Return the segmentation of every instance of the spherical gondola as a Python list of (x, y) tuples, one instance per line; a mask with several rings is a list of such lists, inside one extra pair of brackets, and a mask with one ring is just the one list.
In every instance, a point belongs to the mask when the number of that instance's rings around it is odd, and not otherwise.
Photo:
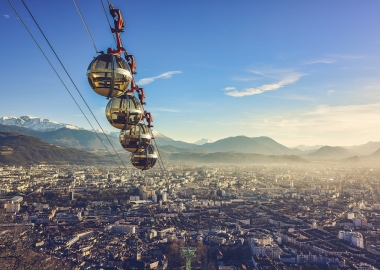
[(132, 75), (127, 61), (123, 59), (120, 55), (114, 54), (100, 54), (92, 61), (88, 67), (86, 74), (90, 85), (93, 90), (98, 94), (109, 98), (112, 97), (117, 97), (125, 93), (125, 92), (129, 87), (132, 79)]
[(134, 126), (128, 130), (121, 130), (119, 137), (119, 140), (123, 148), (128, 151), (134, 153), (143, 150), (150, 144), (152, 139), (147, 126), (142, 122), (141, 122)]
[(155, 164), (157, 160), (157, 152), (153, 145), (148, 145), (145, 150), (135, 153), (131, 153), (130, 159), (133, 166), (138, 169), (143, 170), (147, 170), (153, 167)]
[(116, 128), (121, 129), (128, 130), (139, 123), (142, 118), (144, 111), (142, 106), (139, 101), (134, 95), (129, 95), (125, 94), (119, 97), (112, 98), (108, 103), (105, 111), (107, 119), (112, 126)]

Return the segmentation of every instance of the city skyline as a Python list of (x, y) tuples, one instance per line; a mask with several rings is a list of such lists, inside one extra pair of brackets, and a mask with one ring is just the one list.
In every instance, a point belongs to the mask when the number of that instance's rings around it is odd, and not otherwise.
[[(380, 85), (379, 75), (380, 37), (377, 28), (379, 21), (376, 11), (380, 4), (371, 0), (364, 5), (355, 1), (306, 3), (295, 2), (275, 3), (242, 1), (237, 4), (219, 1), (183, 3), (168, 1), (161, 3), (112, 1), (120, 9), (127, 24), (125, 33), (121, 35), (125, 46), (130, 53), (135, 55), (138, 64), (136, 80), (147, 92), (146, 110), (153, 112), (154, 129), (176, 140), (194, 142), (202, 138), (215, 140), (242, 135), (250, 137), (268, 136), (287, 146), (324, 144), (331, 145), (352, 145), (378, 141), (380, 100), (378, 93)], [(3, 91), (0, 100), (0, 116), (16, 116), (29, 115), (89, 128), (85, 120), (7, 2), (1, 2), (0, 35), (7, 36), (0, 54), (5, 64), (1, 66)], [(85, 74), (87, 66), (96, 54), (72, 2), (38, 4), (25, 1), (104, 129), (114, 132), (103, 114), (107, 100), (95, 94), (88, 85)], [(99, 51), (114, 44), (101, 4), (88, 5), (86, 1), (77, 1)], [(16, 8), (61, 75), (65, 74), (57, 63), (21, 2), (13, 1)], [(63, 76), (74, 96), (79, 100), (67, 77)]]

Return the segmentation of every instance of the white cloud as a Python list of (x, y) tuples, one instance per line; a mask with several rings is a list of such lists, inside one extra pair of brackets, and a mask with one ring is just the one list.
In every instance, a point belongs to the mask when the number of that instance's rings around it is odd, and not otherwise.
[(335, 90), (328, 90), (327, 93), (328, 96), (330, 96), (334, 94)]
[(11, 18), (9, 17), (11, 16), (7, 14), (3, 14), (3, 17), (7, 19)]
[(301, 74), (292, 74), (294, 75), (289, 75), (280, 81), (276, 83), (270, 84), (266, 84), (258, 87), (250, 88), (245, 88), (244, 90), (240, 91), (236, 90), (236, 89), (225, 94), (234, 97), (241, 97), (255, 95), (263, 93), (267, 91), (271, 91), (280, 89), (286, 85), (294, 83), (299, 80), (299, 78), (303, 75)]
[(141, 86), (149, 84), (158, 79), (167, 79), (171, 78), (174, 74), (178, 74), (183, 73), (180, 71), (170, 71), (153, 77), (140, 79), (136, 84)]
[(222, 90), (229, 91), (236, 90), (236, 87), (227, 87)]

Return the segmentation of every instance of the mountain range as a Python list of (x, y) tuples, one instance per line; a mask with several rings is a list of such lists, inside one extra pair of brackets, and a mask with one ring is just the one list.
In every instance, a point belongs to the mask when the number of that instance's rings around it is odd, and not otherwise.
[(0, 164), (5, 165), (25, 165), (47, 163), (68, 163), (66, 162), (75, 163), (110, 163), (110, 160), (103, 155), (99, 155), (87, 152), (87, 151), (59, 146), (48, 143), (35, 137), (25, 135), (17, 133), (4, 132), (0, 132)]
[(199, 140), (193, 143), (197, 145), (202, 145), (208, 143), (213, 143), (214, 141), (210, 139), (203, 138)]
[[(241, 156), (245, 160), (252, 162), (255, 160), (267, 160), (273, 162), (279, 162), (281, 155), (283, 160), (292, 161), (303, 162), (309, 159), (333, 159), (346, 161), (376, 159), (380, 158), (380, 152), (376, 155), (380, 148), (380, 142), (368, 142), (367, 144), (348, 147), (314, 146), (315, 147), (302, 146), (299, 148), (289, 148), (268, 137), (263, 136), (250, 138), (245, 136), (241, 136), (231, 137), (212, 142), (202, 144), (188, 143), (174, 140), (154, 130), (152, 132), (159, 149), (164, 152), (163, 157), (173, 160), (195, 160), (205, 162), (225, 162), (241, 160)], [(26, 116), (18, 118), (12, 117), (1, 117), (0, 122), (0, 132), (9, 132), (22, 134), (36, 137), (51, 144), (91, 151), (101, 152), (105, 152), (105, 148), (102, 142), (109, 148), (109, 140), (117, 151), (123, 152), (118, 139), (118, 132), (111, 133), (106, 136), (102, 133), (97, 134), (92, 131), (86, 130), (82, 128), (67, 124), (61, 124), (50, 120)], [(207, 139), (203, 139), (198, 143), (203, 143)], [(262, 156), (278, 156), (270, 158)]]
[(0, 124), (3, 125), (8, 125), (22, 127), (27, 128), (38, 131), (52, 131), (57, 130), (61, 128), (65, 128), (77, 130), (85, 130), (82, 128), (69, 124), (58, 123), (50, 120), (36, 117), (28, 116), (22, 116), (18, 118), (13, 116), (4, 116), (0, 118)]

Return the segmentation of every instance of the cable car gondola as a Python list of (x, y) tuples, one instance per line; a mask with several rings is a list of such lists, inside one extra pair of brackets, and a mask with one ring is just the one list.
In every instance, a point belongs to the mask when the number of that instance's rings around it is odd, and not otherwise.
[(120, 142), (123, 148), (128, 151), (134, 153), (141, 151), (147, 148), (148, 145), (150, 145), (152, 138), (148, 128), (142, 121), (128, 130), (121, 130), (119, 137)]
[(117, 54), (107, 53), (109, 54), (101, 54), (94, 58), (88, 67), (86, 74), (90, 85), (93, 90), (98, 94), (105, 97), (110, 98), (117, 97), (123, 95), (129, 87), (132, 79), (132, 74), (128, 62), (119, 55)]
[(128, 130), (139, 123), (142, 118), (144, 111), (142, 106), (138, 99), (133, 95), (125, 94), (119, 97), (112, 98), (108, 103), (105, 111), (107, 119), (112, 126), (116, 128), (124, 130)]
[(130, 159), (133, 166), (138, 169), (143, 170), (147, 170), (153, 167), (155, 164), (157, 160), (158, 155), (156, 150), (153, 145), (148, 145), (146, 149), (136, 153), (131, 153)]

